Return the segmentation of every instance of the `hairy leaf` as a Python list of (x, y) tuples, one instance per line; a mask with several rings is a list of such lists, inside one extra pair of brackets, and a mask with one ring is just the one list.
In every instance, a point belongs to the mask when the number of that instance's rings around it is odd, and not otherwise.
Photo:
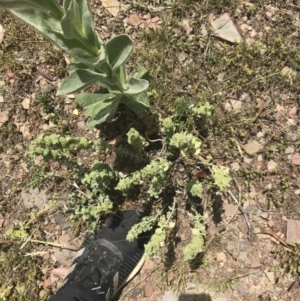
[(100, 42), (98, 37), (94, 29), (89, 7), (87, 0), (65, 0), (64, 3), (65, 14), (61, 21), (61, 26), (63, 31), (66, 38), (71, 39), (71, 38), (76, 39), (88, 44), (95, 49), (95, 55), (100, 47)]
[(136, 78), (140, 79), (144, 77), (148, 72), (148, 70), (144, 67), (140, 65), (137, 66), (137, 70), (133, 75), (133, 77)]
[(120, 95), (113, 93), (101, 94), (85, 93), (80, 93), (75, 99), (85, 108), (85, 114), (91, 117), (88, 122), (88, 128), (92, 128), (101, 123), (105, 121), (111, 121), (115, 115), (120, 99)]
[(148, 143), (144, 138), (144, 137), (140, 135), (138, 131), (133, 128), (132, 128), (127, 132), (128, 142), (128, 143), (132, 145), (137, 151), (137, 152), (141, 153), (144, 149), (144, 147), (148, 145)]
[(135, 77), (131, 77), (128, 82), (127, 85), (127, 89), (122, 92), (126, 95), (132, 96), (130, 95), (135, 95), (139, 94), (143, 92), (148, 88), (149, 84), (149, 83), (147, 80), (134, 78)]
[[(70, 69), (73, 71), (70, 71), (69, 77), (64, 80), (59, 88), (57, 92), (57, 95), (64, 95), (73, 93), (88, 87), (94, 84), (98, 81), (105, 78), (105, 74), (101, 74), (91, 70), (87, 69), (76, 69), (74, 70)], [(73, 68), (74, 68), (73, 63), (71, 68)]]
[(121, 100), (121, 103), (123, 103), (129, 107), (130, 109), (136, 113), (140, 113), (144, 111), (145, 109), (149, 107), (149, 99), (146, 93), (144, 91), (143, 93), (136, 95), (128, 96), (123, 96)]
[(57, 0), (22, 0), (24, 1), (16, 0), (0, 0), (0, 7), (6, 9), (12, 10), (17, 9), (32, 9), (39, 10), (45, 13), (50, 14), (58, 20), (60, 20), (61, 19), (63, 15), (63, 11), (62, 7), (58, 4)]
[(63, 50), (67, 52), (82, 63), (92, 66), (100, 65), (105, 59), (105, 50), (103, 45), (101, 43), (100, 48), (96, 51), (94, 45), (93, 47), (88, 43), (84, 43), (77, 39), (70, 39), (64, 36), (60, 21), (53, 18), (47, 13), (40, 11), (36, 9), (26, 8), (18, 8), (11, 10), (15, 15), (33, 28), (48, 38), (57, 45)]
[(119, 67), (121, 65), (125, 64), (125, 63), (129, 57), (133, 49), (133, 42), (129, 36), (125, 35), (114, 36), (110, 41), (106, 42), (107, 59), (110, 66), (112, 70), (113, 71)]

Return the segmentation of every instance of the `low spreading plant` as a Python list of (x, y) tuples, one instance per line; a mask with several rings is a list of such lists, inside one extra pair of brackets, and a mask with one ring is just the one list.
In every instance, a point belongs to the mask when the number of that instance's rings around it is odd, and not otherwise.
[(110, 196), (108, 192), (110, 187), (113, 183), (115, 179), (115, 174), (113, 170), (109, 167), (107, 163), (96, 160), (93, 162), (92, 167), (83, 174), (75, 174), (74, 177), (77, 181), (76, 185), (74, 185), (77, 189), (69, 194), (71, 206), (72, 205), (74, 209), (75, 207), (74, 214), (70, 217), (74, 219), (81, 216), (84, 221), (96, 221), (99, 214), (106, 214), (112, 211), (113, 205)]
[(134, 147), (136, 151), (140, 154), (144, 154), (144, 149), (149, 143), (140, 135), (138, 131), (133, 128), (132, 128), (128, 131), (127, 135), (128, 139), (128, 143)]
[[(193, 135), (184, 131), (176, 132), (176, 123), (173, 122), (171, 117), (168, 117), (162, 121), (163, 129), (163, 143), (168, 149), (177, 148), (181, 151), (180, 159), (184, 161), (194, 159), (198, 156), (201, 163), (207, 166), (211, 170), (213, 181), (208, 187), (215, 186), (222, 191), (227, 189), (231, 180), (228, 168), (223, 166), (217, 166), (204, 159), (199, 156), (201, 143), (200, 139)], [(166, 183), (174, 182), (170, 169), (172, 165), (164, 156), (158, 156), (143, 168), (135, 172), (124, 178), (120, 179), (118, 184), (115, 189), (120, 190), (125, 196), (132, 188), (142, 187), (144, 199), (148, 200), (158, 198), (166, 187)], [(138, 224), (133, 227), (129, 233), (127, 239), (132, 240), (142, 233), (151, 230), (155, 224), (156, 228), (149, 243), (145, 248), (147, 256), (151, 256), (159, 253), (165, 242), (167, 234), (174, 226), (173, 222), (171, 221), (175, 214), (176, 208), (176, 202), (174, 202), (165, 215), (160, 211), (157, 212), (156, 216), (146, 217)], [(183, 248), (183, 260), (188, 261), (194, 259), (198, 254), (202, 252), (206, 235), (206, 229), (204, 223), (204, 218), (195, 210), (191, 210), (194, 212), (189, 214), (190, 220), (192, 225), (190, 242)], [(205, 185), (196, 179), (189, 181), (180, 181), (180, 187), (187, 190), (191, 196), (201, 199)], [(146, 140), (135, 130), (131, 130), (129, 135), (136, 145), (137, 149), (142, 149)], [(211, 107), (204, 105), (211, 110)], [(176, 183), (172, 184), (176, 187)]]
[(193, 214), (189, 214), (190, 219), (193, 224), (193, 227), (191, 231), (192, 232), (192, 236), (191, 240), (183, 249), (184, 260), (187, 261), (194, 259), (198, 254), (202, 252), (206, 235), (206, 229), (204, 223), (204, 219), (196, 210), (192, 210), (194, 211), (194, 216)]
[[(112, 186), (126, 196), (130, 195), (131, 191), (139, 191), (140, 197), (147, 201), (159, 199), (168, 187), (174, 189), (187, 191), (186, 198), (190, 196), (189, 203), (194, 207), (195, 198), (202, 199), (203, 189), (217, 188), (223, 192), (227, 189), (231, 180), (228, 167), (217, 166), (210, 162), (209, 158), (205, 159), (200, 156), (201, 142), (199, 138), (186, 131), (178, 130), (177, 122), (173, 122), (172, 117), (168, 117), (162, 122), (163, 126), (161, 140), (164, 151), (158, 153), (151, 157), (144, 150), (152, 140), (146, 140), (136, 129), (132, 128), (127, 132), (127, 141), (137, 157), (145, 158), (146, 155), (151, 162), (140, 168), (138, 164), (135, 171), (126, 176), (118, 177), (116, 172), (111, 169), (106, 162), (95, 160), (91, 167), (82, 166), (78, 157), (80, 149), (89, 149), (99, 153), (108, 148), (101, 142), (95, 142), (83, 137), (64, 136), (55, 134), (49, 135), (43, 135), (32, 141), (28, 151), (31, 156), (41, 155), (45, 158), (62, 162), (68, 161), (73, 162), (72, 171), (73, 190), (69, 195), (70, 203), (73, 210), (72, 218), (82, 217), (85, 222), (95, 223), (98, 215), (110, 212), (115, 208)], [(128, 240), (132, 240), (144, 232), (148, 232), (155, 227), (152, 237), (145, 249), (148, 256), (158, 254), (164, 245), (168, 234), (175, 226), (173, 221), (176, 211), (176, 201), (165, 212), (161, 209), (157, 209), (155, 216), (144, 217), (141, 222), (133, 227), (127, 236)], [(206, 235), (206, 231), (203, 218), (197, 211), (193, 210), (189, 214), (191, 226), (191, 241), (182, 249), (184, 261), (192, 260), (202, 251)], [(169, 160), (169, 156), (176, 148), (181, 151), (176, 161), (182, 161), (185, 165), (197, 160), (211, 171), (211, 176), (201, 183), (198, 179), (181, 178), (177, 180), (174, 176), (173, 163)], [(112, 146), (109, 151), (113, 148), (117, 151), (118, 147)]]
[(64, 51), (73, 57), (75, 61), (68, 65), (69, 77), (64, 80), (57, 91), (57, 95), (64, 95), (78, 92), (93, 85), (98, 85), (107, 89), (108, 93), (101, 94), (97, 93), (81, 93), (75, 98), (85, 109), (86, 115), (90, 117), (88, 124), (90, 129), (105, 121), (111, 121), (114, 117), (120, 102), (126, 105), (137, 114), (149, 106), (149, 100), (145, 92), (149, 84), (143, 77), (145, 71), (142, 67), (133, 75), (127, 75), (125, 64), (133, 50), (133, 42), (128, 35), (122, 34), (114, 37), (106, 43), (102, 41), (95, 31), (91, 13), (87, 0), (63, 0), (63, 7), (55, 0), (0, 0), (0, 8), (7, 9), (20, 19), (49, 39)]
[(135, 172), (127, 177), (120, 179), (115, 189), (121, 191), (125, 195), (135, 186), (140, 186), (143, 184), (145, 184), (147, 188), (144, 194), (144, 198), (148, 199), (153, 198), (158, 198), (160, 194), (166, 185), (168, 178), (167, 173), (171, 163), (164, 158), (160, 158), (152, 161), (150, 163), (140, 170)]
[(71, 162), (74, 156), (78, 152), (83, 149), (87, 149), (91, 146), (92, 142), (88, 138), (84, 137), (74, 137), (67, 135), (62, 135), (56, 134), (46, 135), (42, 134), (31, 142), (28, 151), (29, 156), (33, 158), (40, 155), (49, 160), (50, 159), (55, 160), (59, 162)]

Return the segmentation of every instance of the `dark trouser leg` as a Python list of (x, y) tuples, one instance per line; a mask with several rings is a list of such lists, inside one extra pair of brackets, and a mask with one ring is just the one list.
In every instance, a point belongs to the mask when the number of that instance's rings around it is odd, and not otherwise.
[(78, 283), (75, 283), (67, 285), (66, 286), (59, 290), (56, 294), (51, 297), (48, 301), (99, 301), (100, 299), (99, 295), (95, 292), (83, 286), (82, 284)]

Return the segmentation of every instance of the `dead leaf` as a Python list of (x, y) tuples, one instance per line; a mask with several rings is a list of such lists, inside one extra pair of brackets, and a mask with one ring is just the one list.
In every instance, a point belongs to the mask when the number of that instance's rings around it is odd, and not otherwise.
[(66, 55), (63, 55), (66, 63), (68, 65), (71, 63), (69, 59)]
[(111, 14), (115, 17), (117, 16), (120, 11), (126, 11), (129, 7), (129, 5), (127, 5), (123, 4), (116, 0), (102, 0), (101, 2), (104, 8)]
[(26, 123), (20, 122), (19, 123), (16, 116), (14, 116), (14, 123), (20, 132), (22, 133), (23, 137), (29, 139), (29, 140), (32, 139), (32, 134), (30, 132), (29, 126), (29, 122), (24, 122)]
[(4, 36), (4, 32), (5, 32), (2, 26), (0, 24), (0, 45), (2, 43)]
[(284, 107), (278, 104), (277, 105), (275, 110), (278, 112), (284, 113), (286, 110)]
[(225, 13), (219, 18), (211, 22), (211, 24), (214, 30), (216, 35), (222, 39), (228, 41), (232, 43), (236, 42), (239, 43), (242, 39), (242, 38), (234, 24), (228, 13)]
[(137, 27), (137, 26), (141, 24), (141, 21), (138, 15), (136, 14), (130, 14), (128, 18), (127, 19), (128, 23), (132, 25)]
[(161, 20), (160, 19), (157, 15), (156, 17), (154, 17), (150, 20), (154, 23), (155, 23)]
[(144, 26), (150, 29), (156, 30), (162, 27), (157, 23), (160, 20), (159, 17), (155, 17), (149, 20), (145, 21), (144, 22)]
[(28, 98), (24, 98), (24, 100), (22, 102), (22, 107), (26, 110), (28, 110), (30, 107), (30, 99)]
[(281, 74), (285, 76), (295, 76), (296, 74), (297, 73), (290, 68), (286, 66), (287, 67), (285, 67), (281, 70)]
[(14, 74), (12, 70), (11, 69), (7, 69), (6, 74), (7, 77), (12, 78), (14, 77)]
[(295, 120), (298, 119), (298, 109), (296, 106), (291, 109), (290, 110), (288, 114), (289, 114), (289, 117)]
[(202, 170), (201, 170), (195, 174), (194, 177), (194, 178), (199, 179), (204, 178), (208, 176), (208, 173)]
[(9, 117), (8, 114), (9, 116), (9, 111), (4, 111), (0, 112), (0, 126), (2, 126), (7, 120), (8, 122)]
[(225, 164), (230, 163), (234, 160), (230, 158), (228, 158), (224, 157), (226, 158), (215, 158), (213, 159), (213, 163), (218, 164), (216, 165), (221, 165)]
[(300, 165), (300, 154), (298, 153), (297, 153), (293, 155), (292, 158), (292, 163), (294, 163), (296, 165)]
[(121, 142), (122, 140), (122, 136), (120, 135), (115, 138), (108, 141), (107, 143), (111, 145), (115, 145), (115, 146)]
[(41, 191), (40, 191), (36, 188), (30, 187), (30, 189), (28, 190), (22, 190), (21, 195), (25, 208), (30, 209), (34, 207), (35, 206), (40, 210), (42, 210), (46, 206), (48, 199), (45, 193), (45, 190)]
[(48, 279), (44, 280), (43, 285), (44, 288), (47, 288), (52, 285), (51, 278), (49, 277)]
[(64, 279), (67, 275), (69, 271), (69, 268), (67, 267), (58, 267), (60, 268), (56, 268), (50, 271), (51, 274), (58, 276)]
[(37, 69), (38, 73), (42, 75), (45, 79), (47, 79), (51, 81), (53, 81), (53, 77), (47, 73), (46, 72), (45, 70), (38, 66)]
[(253, 123), (260, 115), (264, 108), (265, 103), (263, 99), (261, 99), (260, 102), (259, 107), (257, 112), (252, 120)]
[(248, 155), (253, 155), (260, 151), (263, 147), (263, 145), (262, 145), (256, 141), (254, 140), (250, 142), (243, 146), (244, 149)]
[(189, 24), (189, 20), (188, 19), (184, 19), (182, 22), (182, 25), (186, 32), (186, 35), (189, 36), (190, 36), (191, 32), (192, 34), (193, 28), (191, 28)]

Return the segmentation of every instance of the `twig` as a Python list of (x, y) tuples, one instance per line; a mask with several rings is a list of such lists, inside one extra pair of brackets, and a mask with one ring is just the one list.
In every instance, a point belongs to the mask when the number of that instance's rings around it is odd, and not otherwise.
[(39, 240), (31, 239), (29, 239), (30, 242), (42, 244), (51, 246), (63, 249), (67, 249), (68, 250), (77, 252), (79, 250), (75, 249), (74, 249), (70, 247), (60, 244), (53, 243)]
[(278, 110), (278, 114), (279, 112), (282, 116), (283, 117), (288, 121), (290, 126), (294, 126), (299, 129), (300, 129), (299, 126), (298, 126), (295, 124), (290, 123), (290, 121), (288, 117), (283, 114), (280, 110)]
[(156, 140), (146, 139), (150, 142), (154, 142), (152, 143), (157, 142), (163, 142), (163, 139), (154, 139)]
[(228, 190), (228, 192), (233, 200), (235, 201), (237, 205), (239, 210), (240, 210), (244, 217), (248, 227), (248, 239), (251, 239), (252, 235), (251, 230), (251, 226), (250, 221), (247, 214), (244, 210), (242, 206), (240, 205), (238, 200), (236, 198), (231, 191), (232, 190)]
[(244, 84), (244, 88), (245, 86), (257, 81), (270, 77), (274, 76), (281, 73), (281, 71), (278, 72), (276, 72), (272, 74), (270, 74), (266, 76), (259, 78), (257, 78), (249, 82)]
[(245, 277), (249, 275), (251, 275), (255, 273), (259, 272), (259, 270), (254, 270), (252, 271), (245, 273), (247, 274), (238, 275), (230, 279), (230, 281), (231, 281)]
[(267, 234), (272, 236), (273, 237), (279, 242), (287, 248), (289, 248), (293, 249), (293, 247), (289, 246), (279, 235), (269, 230), (266, 230), (262, 231), (256, 234)]
[(237, 146), (239, 152), (242, 157), (245, 158), (245, 157), (239, 144), (235, 138), (234, 140)]
[(77, 191), (86, 197), (88, 197), (85, 193), (81, 191), (78, 185), (74, 182), (73, 183), (74, 188), (75, 187)]
[(36, 228), (36, 230), (35, 228), (31, 234), (22, 245), (20, 248), (20, 250), (22, 250), (31, 238), (38, 228)]

